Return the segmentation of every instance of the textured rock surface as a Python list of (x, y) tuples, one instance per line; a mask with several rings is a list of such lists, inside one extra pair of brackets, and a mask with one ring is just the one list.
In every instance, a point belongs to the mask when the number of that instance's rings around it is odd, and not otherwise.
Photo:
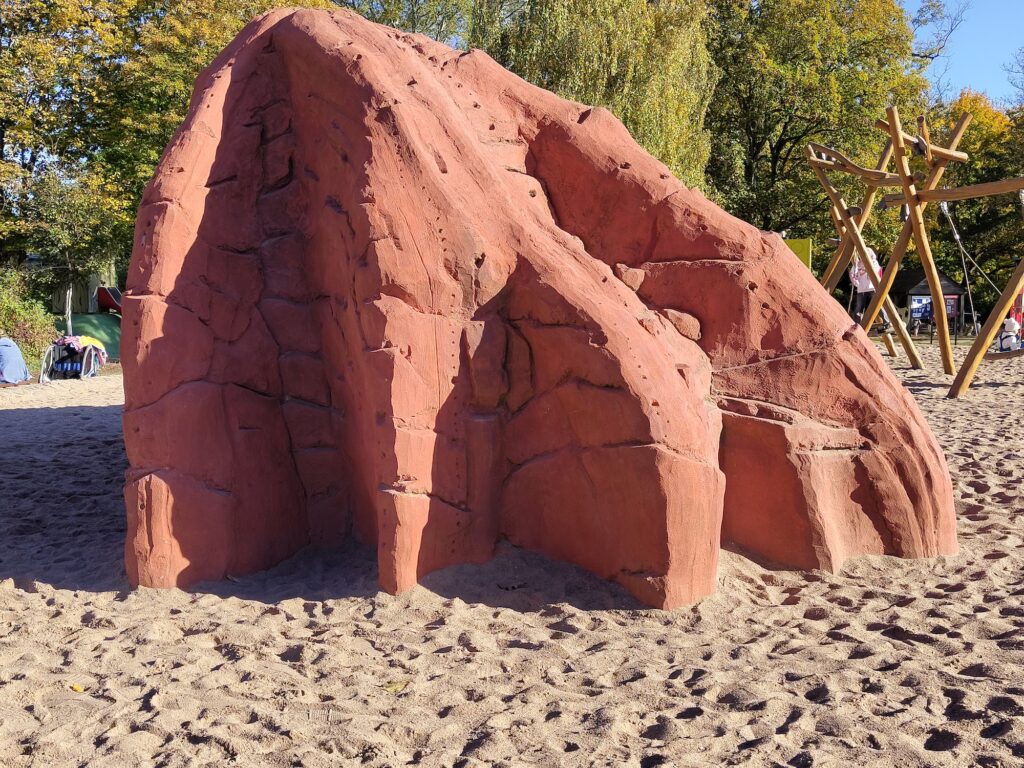
[(781, 243), (724, 213), (642, 151), (609, 113), (568, 102), (517, 79), (481, 53), (459, 53), (426, 39), (367, 23), (353, 14), (283, 10), (254, 21), (199, 79), (188, 118), (168, 148), (142, 202), (124, 310), (125, 436), (131, 469), (126, 483), (128, 574), (134, 583), (167, 587), (265, 568), (310, 543), (331, 546), (352, 535), (377, 545), (381, 586), (399, 592), (433, 569), (487, 559), (500, 536), (620, 582), (650, 605), (677, 606), (712, 592), (720, 539), (781, 564), (836, 569), (848, 556), (885, 553), (919, 558), (956, 551), (951, 485), (943, 457), (917, 409), (867, 340)]

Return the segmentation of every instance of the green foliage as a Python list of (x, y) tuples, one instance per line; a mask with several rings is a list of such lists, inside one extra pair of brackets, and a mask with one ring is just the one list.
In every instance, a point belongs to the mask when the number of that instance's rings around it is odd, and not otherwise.
[(0, 267), (0, 336), (11, 338), (20, 348), (30, 367), (37, 365), (44, 351), (58, 335), (54, 322), (53, 316), (49, 314), (41, 303), (28, 297), (27, 283), (23, 275), (14, 269)]
[(467, 24), (473, 5), (472, 0), (338, 0), (336, 4), (354, 10), (372, 21), (412, 32), (420, 33), (456, 47), (465, 39)]
[(46, 293), (84, 280), (112, 263), (119, 244), (120, 224), (129, 218), (126, 201), (106, 182), (92, 175), (68, 177), (52, 170), (48, 170), (33, 180), (31, 196), (25, 205), (27, 239), (37, 263), (31, 282)]
[[(966, 111), (974, 116), (959, 148), (970, 155), (968, 163), (952, 163), (944, 177), (943, 186), (964, 186), (1024, 175), (1024, 111), (1016, 110), (1009, 112), (995, 106), (984, 94), (966, 90), (950, 104), (937, 107), (932, 118), (939, 139), (943, 139)], [(1024, 219), (1017, 195), (1008, 194), (950, 203), (951, 212), (965, 248), (1002, 291), (1012, 271), (1024, 256)], [(940, 268), (956, 280), (964, 279), (960, 256), (947, 222), (937, 205), (930, 205), (926, 214), (933, 251)], [(986, 309), (994, 303), (998, 294), (976, 270), (969, 269), (971, 284), (977, 305)]]
[(49, 156), (83, 155), (87, 150), (78, 128), (87, 120), (89, 111), (95, 104), (95, 87), (121, 43), (122, 31), (133, 3), (104, 0), (0, 0), (0, 124), (0, 162), (16, 164), (28, 172)]
[[(186, 114), (194, 82), (200, 73), (250, 20), (282, 4), (273, 0), (152, 0), (139, 4), (123, 30), (119, 59), (98, 87), (101, 95), (89, 127), (97, 149), (95, 161), (104, 168), (106, 176), (120, 192), (120, 203), (133, 212), (164, 149)], [(328, 0), (308, 0), (291, 4), (311, 7), (335, 8)], [(122, 248), (130, 253), (131, 231), (121, 233)]]
[(707, 178), (728, 210), (766, 230), (788, 230), (793, 236), (811, 236), (820, 242), (833, 234), (822, 192), (805, 161), (803, 149), (810, 140), (838, 148), (865, 165), (874, 166), (886, 139), (872, 124), (895, 102), (911, 115), (922, 106), (927, 84), (913, 60), (913, 33), (897, 0), (709, 0), (712, 10), (707, 24), (712, 55), (723, 74), (713, 98), (707, 120), (714, 140)]
[(709, 137), (702, 124), (717, 74), (707, 52), (703, 28), (703, 3), (696, 0), (664, 0), (658, 4), (640, 0), (529, 0), (522, 2), (487, 0), (475, 4), (469, 44), (483, 49), (503, 65), (533, 83), (583, 103), (604, 106), (616, 114), (644, 147), (668, 165), (687, 184), (703, 186), (703, 171), (710, 149)]
[(97, 105), (98, 86), (120, 48), (122, 30), (133, 3), (102, 0), (0, 0), (0, 187), (0, 261), (18, 263), (25, 259), (31, 245), (30, 234), (39, 222), (33, 222), (28, 207), (38, 175), (57, 165), (76, 166), (89, 158), (94, 148), (89, 144), (87, 126)]

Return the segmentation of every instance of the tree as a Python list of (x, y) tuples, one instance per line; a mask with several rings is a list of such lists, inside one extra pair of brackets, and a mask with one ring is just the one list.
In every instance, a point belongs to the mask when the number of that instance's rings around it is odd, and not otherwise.
[(962, 24), (970, 7), (970, 0), (957, 0), (953, 3), (947, 0), (922, 0), (910, 20), (910, 24), (915, 41), (913, 54), (914, 58), (926, 64), (931, 63), (942, 56), (953, 34)]
[(63, 161), (85, 162), (93, 148), (89, 146), (82, 129), (96, 105), (96, 85), (120, 45), (121, 31), (134, 6), (133, 2), (111, 2), (107, 0), (0, 0), (0, 185), (0, 263), (19, 263), (27, 256), (29, 222), (26, 216), (26, 207), (36, 175)]
[[(962, 186), (1024, 175), (1024, 115), (1019, 111), (1009, 113), (997, 107), (982, 93), (965, 90), (951, 104), (936, 109), (936, 123), (943, 136), (964, 113), (972, 113), (973, 120), (960, 146), (971, 157), (967, 163), (952, 163), (944, 178), (944, 186)], [(1019, 261), (1024, 257), (1024, 220), (1017, 195), (1002, 195), (950, 203), (950, 211), (966, 249), (1001, 290)], [(960, 255), (945, 217), (937, 205), (931, 205), (927, 213), (935, 257), (941, 268), (956, 279), (964, 279)], [(976, 304), (989, 307), (999, 295), (978, 272), (969, 268)]]
[(1009, 76), (1010, 82), (1016, 91), (1016, 99), (1018, 106), (1024, 104), (1024, 46), (1015, 52), (1013, 60), (1006, 66), (1006, 70)]
[(507, 68), (531, 82), (573, 100), (607, 107), (618, 116), (642, 146), (667, 164), (682, 181), (694, 186), (703, 186), (703, 171), (711, 148), (703, 120), (717, 75), (708, 55), (702, 25), (704, 10), (701, 0), (666, 0), (656, 3), (639, 0), (479, 0), (474, 5), (469, 44), (481, 48)]
[(467, 28), (473, 5), (473, 0), (337, 0), (336, 4), (354, 10), (370, 20), (411, 32), (424, 34), (454, 47), (460, 47), (466, 39)]
[[(815, 237), (820, 243), (834, 235), (823, 193), (804, 160), (803, 149), (812, 140), (844, 151), (866, 166), (875, 165), (886, 138), (872, 126), (890, 104), (897, 103), (910, 115), (923, 107), (926, 82), (913, 56), (913, 32), (897, 0), (710, 0), (711, 12), (707, 24), (712, 58), (723, 72), (707, 115), (713, 143), (707, 178), (728, 210), (762, 228)], [(883, 217), (875, 219), (875, 227), (892, 229), (892, 220)]]
[(131, 214), (124, 209), (125, 201), (110, 190), (108, 182), (89, 174), (71, 177), (49, 168), (45, 173), (35, 178), (25, 207), (26, 237), (36, 263), (31, 273), (32, 281), (42, 293), (63, 289), (69, 291), (66, 308), (68, 329), (70, 329), (70, 287), (109, 266), (114, 260), (119, 244), (119, 223)]

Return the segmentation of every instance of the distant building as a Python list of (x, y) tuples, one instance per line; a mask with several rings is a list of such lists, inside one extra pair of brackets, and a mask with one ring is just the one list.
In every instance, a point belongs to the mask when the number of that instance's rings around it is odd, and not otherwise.
[[(890, 296), (897, 307), (906, 310), (905, 314), (910, 321), (929, 322), (932, 316), (932, 304), (931, 291), (922, 267), (900, 270), (890, 292)], [(940, 270), (939, 278), (945, 300), (947, 316), (952, 320), (961, 320), (964, 309), (962, 297), (967, 293), (962, 286)]]

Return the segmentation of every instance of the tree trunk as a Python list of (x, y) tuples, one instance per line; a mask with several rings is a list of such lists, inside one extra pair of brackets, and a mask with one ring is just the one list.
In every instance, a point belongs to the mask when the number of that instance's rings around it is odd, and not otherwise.
[(69, 283), (67, 290), (66, 297), (65, 316), (66, 326), (65, 335), (69, 336), (73, 335), (72, 320), (72, 307), (73, 287), (73, 283)]

